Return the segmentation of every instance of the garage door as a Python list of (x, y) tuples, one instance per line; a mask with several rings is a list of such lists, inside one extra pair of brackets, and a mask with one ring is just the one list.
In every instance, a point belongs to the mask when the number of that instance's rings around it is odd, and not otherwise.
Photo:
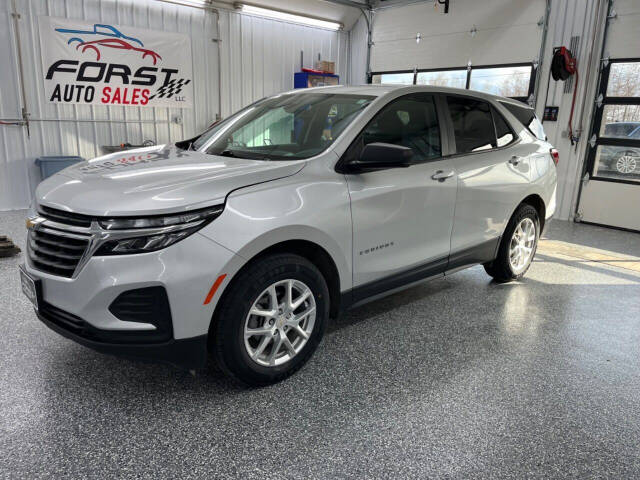
[[(485, 2), (474, 0), (458, 0), (452, 3), (449, 13), (445, 15), (434, 9), (434, 2), (420, 2), (409, 6), (381, 9), (375, 13), (373, 32), (373, 44), (371, 54), (371, 69), (374, 74), (373, 82), (394, 83), (414, 83), (437, 84), (465, 88), (485, 90), (498, 83), (504, 82), (507, 86), (506, 96), (526, 97), (533, 70), (533, 63), (539, 56), (543, 33), (542, 22), (545, 16), (546, 0), (504, 0)], [(467, 68), (469, 64), (478, 71), (467, 77)]]
[(596, 107), (587, 156), (587, 176), (581, 192), (578, 211), (581, 221), (635, 230), (640, 230), (640, 137), (640, 41), (640, 24), (637, 20), (640, 13), (640, 4), (635, 0), (620, 0), (615, 2), (615, 16), (609, 20), (604, 50), (608, 55), (601, 64), (600, 78), (596, 101)]

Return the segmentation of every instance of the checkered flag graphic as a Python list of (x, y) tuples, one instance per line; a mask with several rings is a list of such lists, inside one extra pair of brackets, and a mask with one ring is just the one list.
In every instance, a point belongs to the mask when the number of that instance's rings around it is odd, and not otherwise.
[(179, 94), (184, 86), (190, 83), (191, 79), (174, 79), (170, 80), (158, 89), (154, 95), (150, 96), (149, 99), (160, 98), (170, 98), (174, 95)]

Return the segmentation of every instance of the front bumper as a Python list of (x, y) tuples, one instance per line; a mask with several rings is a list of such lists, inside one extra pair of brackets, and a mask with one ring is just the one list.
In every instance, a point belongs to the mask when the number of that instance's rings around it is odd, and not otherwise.
[(38, 317), (44, 324), (57, 333), (78, 343), (99, 352), (137, 360), (165, 363), (189, 370), (203, 368), (207, 361), (207, 335), (178, 340), (172, 339), (166, 342), (158, 343), (121, 343), (99, 340), (100, 336), (85, 322), (85, 325), (70, 325), (65, 319), (64, 312), (57, 311), (45, 303), (36, 313)]
[[(243, 264), (243, 260), (232, 252), (200, 234), (196, 233), (165, 249), (149, 253), (131, 255), (91, 257), (74, 279), (48, 274), (36, 269), (27, 256), (25, 269), (29, 276), (39, 282), (41, 306), (37, 316), (53, 330), (68, 338), (98, 351), (133, 358), (161, 361), (188, 368), (199, 368), (206, 363), (206, 339), (215, 306), (229, 280)], [(172, 321), (172, 338), (162, 342), (148, 342), (140, 335), (141, 341), (135, 341), (136, 332), (143, 333), (155, 329), (154, 325), (121, 320), (110, 312), (109, 306), (124, 291), (161, 285), (166, 290)], [(213, 283), (221, 274), (227, 274), (226, 280), (209, 302), (204, 302)], [(83, 327), (78, 329), (71, 323), (63, 321), (65, 316), (76, 320)], [(120, 342), (118, 333), (129, 340)]]

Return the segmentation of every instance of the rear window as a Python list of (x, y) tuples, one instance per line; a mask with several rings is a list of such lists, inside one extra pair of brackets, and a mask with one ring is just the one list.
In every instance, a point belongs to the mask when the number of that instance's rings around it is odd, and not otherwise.
[(532, 108), (525, 106), (521, 106), (505, 102), (499, 102), (511, 113), (535, 136), (539, 139), (545, 141), (547, 138), (542, 125)]

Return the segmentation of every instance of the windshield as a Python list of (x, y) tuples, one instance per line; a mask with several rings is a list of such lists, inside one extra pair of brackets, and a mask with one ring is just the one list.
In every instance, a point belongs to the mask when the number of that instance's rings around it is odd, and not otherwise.
[(242, 158), (269, 160), (294, 160), (307, 158), (317, 155), (329, 147), (340, 134), (375, 97), (371, 96), (339, 94), (326, 94), (309, 92), (283, 95), (269, 98), (253, 104), (226, 120), (212, 127), (193, 142), (191, 148), (208, 154)]

